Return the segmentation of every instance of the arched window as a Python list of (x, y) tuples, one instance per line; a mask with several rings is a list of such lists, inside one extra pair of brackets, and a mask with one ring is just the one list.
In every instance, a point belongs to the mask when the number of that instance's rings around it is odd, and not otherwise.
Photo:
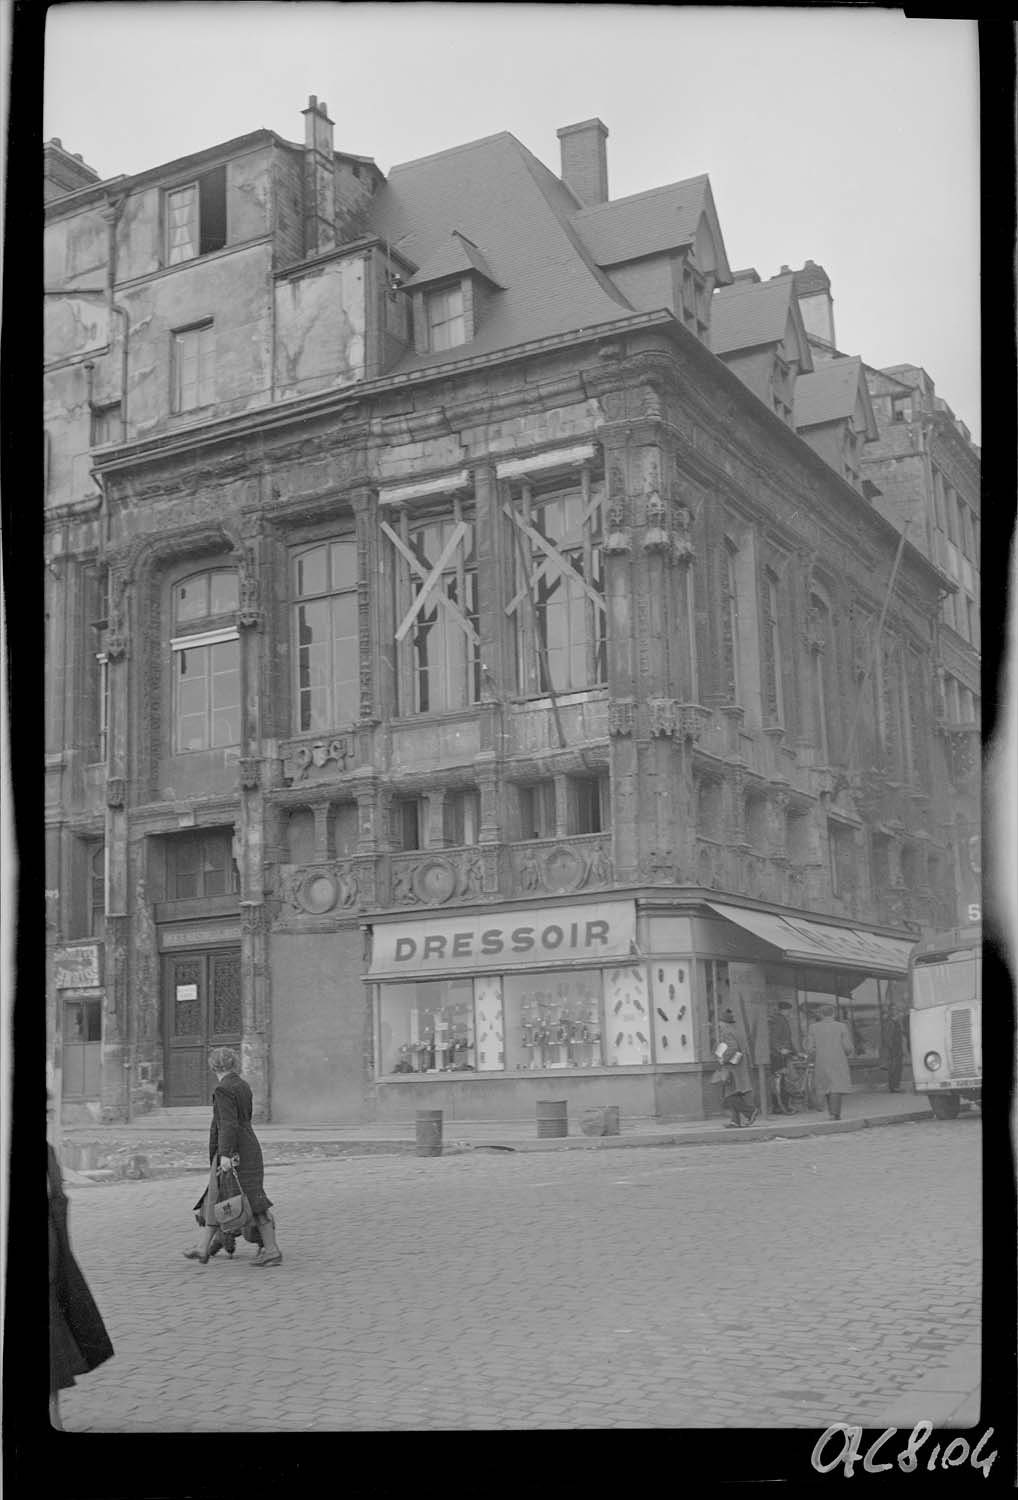
[(239, 646), (235, 617), (238, 606), (238, 577), (235, 569), (211, 569), (190, 576), (174, 585), (172, 596), (173, 633), (171, 643), (173, 657), (174, 747), (177, 754), (237, 746), (240, 742), (240, 691)]
[(352, 538), (331, 541), (301, 550), (293, 559), (293, 633), (296, 668), (296, 719), (298, 732), (323, 732), (347, 727), (359, 719), (359, 651), (356, 544)]

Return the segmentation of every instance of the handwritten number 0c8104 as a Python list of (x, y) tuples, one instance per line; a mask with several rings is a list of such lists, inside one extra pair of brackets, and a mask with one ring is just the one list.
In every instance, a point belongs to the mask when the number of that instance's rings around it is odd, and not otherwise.
[[(837, 1423), (827, 1428), (815, 1445), (811, 1458), (813, 1469), (825, 1475), (842, 1464), (845, 1477), (851, 1477), (860, 1455), (861, 1426)], [(984, 1456), (981, 1452), (995, 1430), (990, 1426), (971, 1450), (968, 1440), (958, 1436), (945, 1445), (941, 1456), (941, 1444), (934, 1444), (926, 1463), (927, 1471), (933, 1471), (939, 1464), (942, 1469), (957, 1467), (968, 1461), (987, 1477), (997, 1454), (996, 1450)], [(903, 1473), (912, 1473), (919, 1467), (919, 1452), (933, 1431), (932, 1423), (924, 1420), (915, 1425), (904, 1448), (897, 1456), (897, 1465)], [(870, 1446), (862, 1457), (862, 1469), (869, 1473), (883, 1472), (894, 1468), (893, 1462), (874, 1462), (877, 1453), (898, 1431), (892, 1427), (887, 1429)], [(832, 1456), (828, 1456), (828, 1444), (839, 1435), (843, 1438), (841, 1450)]]

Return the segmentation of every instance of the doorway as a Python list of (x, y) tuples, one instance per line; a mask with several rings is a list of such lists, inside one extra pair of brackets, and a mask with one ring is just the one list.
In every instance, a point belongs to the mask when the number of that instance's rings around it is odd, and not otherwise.
[(242, 1029), (240, 949), (222, 949), (176, 953), (163, 957), (164, 1105), (170, 1108), (209, 1104), (215, 1080), (206, 1063), (209, 1049), (217, 1046), (239, 1047)]

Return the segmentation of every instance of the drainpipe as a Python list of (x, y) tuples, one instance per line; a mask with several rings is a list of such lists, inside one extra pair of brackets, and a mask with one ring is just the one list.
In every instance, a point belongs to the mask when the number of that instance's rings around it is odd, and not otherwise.
[(111, 200), (104, 214), (108, 228), (107, 283), (107, 300), (110, 311), (119, 315), (123, 321), (121, 368), (121, 442), (127, 442), (128, 360), (128, 342), (129, 316), (126, 308), (115, 300), (117, 264), (116, 232), (122, 215), (126, 199), (122, 197)]

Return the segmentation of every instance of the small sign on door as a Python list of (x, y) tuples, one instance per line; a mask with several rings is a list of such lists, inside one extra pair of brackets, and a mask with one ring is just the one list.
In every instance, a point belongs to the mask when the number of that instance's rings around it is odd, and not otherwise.
[(175, 988), (175, 997), (177, 1002), (186, 1002), (198, 1000), (198, 986), (194, 983), (188, 983), (186, 984), (178, 984)]

